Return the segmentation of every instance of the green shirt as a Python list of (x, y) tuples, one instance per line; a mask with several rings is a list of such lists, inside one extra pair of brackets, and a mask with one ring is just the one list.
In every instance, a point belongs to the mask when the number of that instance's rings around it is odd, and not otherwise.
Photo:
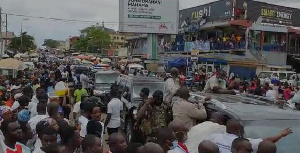
[(81, 101), (82, 94), (83, 95), (87, 95), (88, 94), (86, 89), (82, 88), (84, 89), (77, 89), (74, 91), (74, 95), (76, 98), (75, 102), (77, 102)]

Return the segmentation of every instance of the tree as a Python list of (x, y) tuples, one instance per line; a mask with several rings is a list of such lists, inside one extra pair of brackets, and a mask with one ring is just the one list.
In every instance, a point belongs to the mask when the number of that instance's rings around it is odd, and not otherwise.
[(60, 42), (56, 40), (50, 39), (45, 39), (43, 45), (41, 45), (49, 48), (57, 48), (60, 44)]
[[(26, 51), (33, 50), (31, 49), (36, 49), (36, 46), (34, 42), (35, 40), (33, 36), (27, 34), (27, 32), (23, 32), (21, 35), (21, 36), (12, 38), (10, 44), (8, 45), (8, 49), (15, 51), (23, 52), (24, 53)], [(22, 40), (21, 38), (22, 37)]]
[(109, 47), (111, 41), (108, 33), (96, 27), (89, 27), (82, 30), (81, 29), (81, 33), (85, 36), (81, 38), (75, 43), (75, 49), (82, 51), (95, 52), (96, 52), (101, 49), (102, 50)]

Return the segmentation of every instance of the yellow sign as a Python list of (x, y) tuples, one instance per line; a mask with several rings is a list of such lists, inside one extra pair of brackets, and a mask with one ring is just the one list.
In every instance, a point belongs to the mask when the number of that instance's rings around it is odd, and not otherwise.
[(192, 50), (191, 52), (191, 56), (198, 56), (199, 52), (199, 50)]

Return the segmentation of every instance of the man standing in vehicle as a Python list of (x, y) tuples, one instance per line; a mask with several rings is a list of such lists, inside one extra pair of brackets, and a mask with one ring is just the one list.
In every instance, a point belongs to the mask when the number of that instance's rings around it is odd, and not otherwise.
[(158, 129), (162, 127), (166, 127), (167, 126), (168, 118), (167, 119), (169, 107), (166, 103), (163, 102), (163, 92), (159, 90), (153, 93), (153, 98), (147, 100), (137, 113), (137, 119), (141, 121), (141, 125), (140, 128), (143, 134), (143, 135), (147, 137), (147, 141), (153, 141), (157, 130)]
[(222, 70), (219, 70), (215, 75), (208, 79), (204, 88), (204, 91), (207, 92), (217, 93), (224, 94), (234, 94), (234, 91), (232, 90), (227, 90), (226, 87), (226, 82), (225, 80), (226, 76), (226, 72)]
[(171, 78), (168, 78), (165, 82), (165, 95), (166, 93), (165, 101), (170, 103), (173, 97), (177, 91), (180, 86), (179, 81), (179, 70), (177, 68), (173, 68), (170, 70), (171, 76)]

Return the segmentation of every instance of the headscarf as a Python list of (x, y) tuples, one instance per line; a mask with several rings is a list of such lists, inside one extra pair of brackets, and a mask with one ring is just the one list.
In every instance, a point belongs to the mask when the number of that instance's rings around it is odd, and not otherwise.
[(18, 113), (18, 120), (22, 122), (28, 122), (30, 119), (30, 113), (31, 115), (30, 111), (24, 109), (22, 110)]
[(4, 119), (2, 118), (3, 114), (9, 111), (10, 109), (10, 107), (6, 106), (0, 106), (0, 120)]

